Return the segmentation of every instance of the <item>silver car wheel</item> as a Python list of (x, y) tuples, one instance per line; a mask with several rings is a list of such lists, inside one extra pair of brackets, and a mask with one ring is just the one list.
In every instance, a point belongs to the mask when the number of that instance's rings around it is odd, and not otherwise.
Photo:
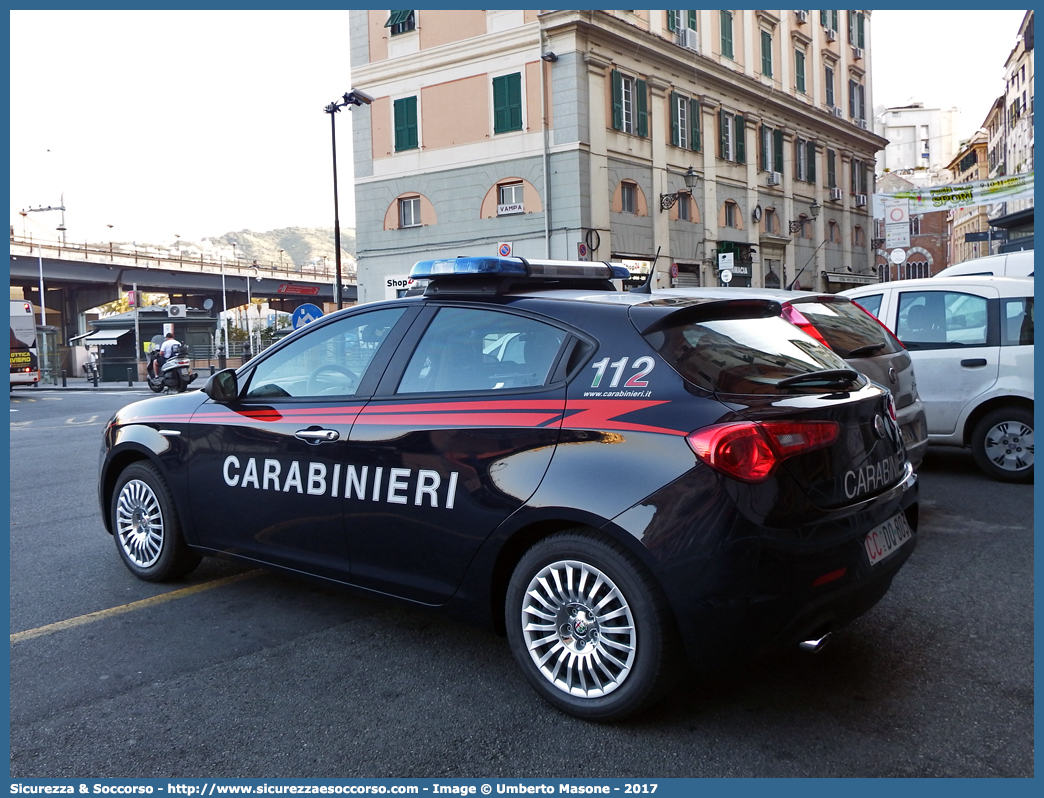
[(142, 568), (148, 568), (156, 563), (162, 552), (164, 536), (164, 519), (158, 498), (150, 486), (142, 480), (132, 479), (125, 484), (119, 494), (116, 510), (116, 532), (123, 550), (132, 563)]
[(1011, 420), (997, 423), (986, 432), (983, 444), (985, 456), (999, 468), (1011, 472), (1018, 472), (1032, 467), (1034, 460), (1033, 428), (1018, 421)]
[(542, 675), (557, 689), (572, 696), (591, 698), (607, 695), (620, 687), (630, 672), (634, 662), (637, 640), (632, 612), (624, 595), (606, 575), (592, 565), (572, 560), (561, 560), (547, 565), (533, 577), (527, 588), (521, 615), (523, 638), (533, 661)]

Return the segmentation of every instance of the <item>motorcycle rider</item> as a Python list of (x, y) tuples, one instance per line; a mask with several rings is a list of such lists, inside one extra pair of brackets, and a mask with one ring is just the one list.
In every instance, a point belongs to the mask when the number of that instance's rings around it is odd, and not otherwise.
[(167, 333), (163, 342), (160, 347), (159, 355), (156, 362), (156, 374), (160, 374), (164, 362), (168, 359), (173, 356), (177, 348), (181, 345), (172, 332)]

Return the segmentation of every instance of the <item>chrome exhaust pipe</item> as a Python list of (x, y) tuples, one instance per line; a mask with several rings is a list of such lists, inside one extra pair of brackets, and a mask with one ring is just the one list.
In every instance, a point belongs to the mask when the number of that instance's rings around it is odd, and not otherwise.
[(807, 640), (799, 643), (799, 648), (804, 651), (815, 653), (823, 649), (829, 641), (832, 633), (828, 632), (818, 639)]

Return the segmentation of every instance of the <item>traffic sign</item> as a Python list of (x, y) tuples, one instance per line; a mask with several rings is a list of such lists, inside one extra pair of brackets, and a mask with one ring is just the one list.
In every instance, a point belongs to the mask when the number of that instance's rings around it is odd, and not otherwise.
[(578, 242), (577, 247), (578, 256), (578, 260), (584, 261), (588, 260), (589, 254), (589, 250), (585, 242)]
[(720, 273), (720, 278), (722, 282), (727, 284), (732, 281), (733, 277), (733, 272), (729, 269), (723, 269)]
[(500, 257), (510, 257), (512, 254), (512, 244), (509, 242), (501, 242), (498, 246), (498, 253)]
[(889, 255), (889, 260), (896, 265), (901, 265), (906, 259), (906, 252), (900, 248), (896, 248), (891, 251)]
[(308, 303), (300, 305), (293, 313), (291, 320), (293, 329), (298, 329), (315, 320), (322, 317), (323, 313), (321, 309), (315, 305)]
[(726, 270), (731, 270), (734, 264), (734, 252), (726, 252), (717, 254), (717, 267), (719, 271)]

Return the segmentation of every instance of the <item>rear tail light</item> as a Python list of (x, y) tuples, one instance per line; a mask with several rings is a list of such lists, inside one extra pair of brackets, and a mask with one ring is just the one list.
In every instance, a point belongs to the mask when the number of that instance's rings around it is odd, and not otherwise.
[(700, 459), (713, 468), (741, 481), (755, 483), (767, 480), (778, 463), (789, 457), (829, 445), (838, 437), (839, 425), (832, 421), (764, 422), (742, 422), (716, 425), (690, 433), (686, 438), (690, 446)]
[(792, 305), (788, 304), (784, 304), (782, 310), (782, 317), (792, 324), (796, 326), (808, 335), (829, 349), (833, 349), (811, 321)]

